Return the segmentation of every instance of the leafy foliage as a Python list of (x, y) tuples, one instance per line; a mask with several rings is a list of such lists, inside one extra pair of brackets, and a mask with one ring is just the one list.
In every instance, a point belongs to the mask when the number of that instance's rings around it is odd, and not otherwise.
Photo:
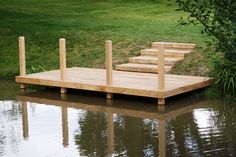
[(213, 64), (215, 71), (214, 69), (213, 73), (212, 73), (215, 78), (216, 79), (215, 84), (220, 94), (227, 97), (227, 96), (231, 96), (236, 94), (236, 64), (235, 62), (231, 62), (227, 60), (227, 61), (220, 57), (214, 59)]
[(216, 55), (219, 57), (214, 59), (213, 64), (214, 68), (213, 75), (216, 80), (215, 84), (216, 84), (220, 93), (225, 96), (228, 95), (234, 95), (236, 88), (236, 0), (175, 0), (181, 10), (182, 10), (190, 14), (187, 19), (181, 18), (180, 24), (184, 25), (191, 24), (197, 25), (195, 24), (201, 24), (203, 27), (202, 33), (206, 33), (214, 37), (215, 46), (215, 50), (221, 53), (221, 55)]

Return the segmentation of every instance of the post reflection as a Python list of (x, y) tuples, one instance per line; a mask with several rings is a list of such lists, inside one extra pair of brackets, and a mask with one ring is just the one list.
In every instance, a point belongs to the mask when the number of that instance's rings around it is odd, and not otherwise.
[(63, 137), (62, 135), (63, 141), (63, 145), (64, 147), (68, 147), (69, 145), (69, 136), (68, 129), (69, 131), (68, 126), (68, 108), (66, 106), (62, 106), (61, 108), (62, 122), (62, 133)]
[(112, 157), (114, 152), (114, 126), (113, 119), (113, 115), (112, 113), (108, 113), (107, 116), (107, 129), (108, 135), (107, 139), (108, 139), (107, 143), (108, 143), (107, 157)]
[(21, 102), (22, 112), (22, 125), (23, 133), (23, 137), (26, 141), (29, 137), (29, 133), (28, 118), (28, 111), (27, 102), (23, 101)]
[(159, 123), (158, 132), (159, 130), (158, 135), (158, 145), (159, 153), (159, 157), (165, 157), (166, 155), (166, 121), (164, 120), (159, 120), (158, 123), (159, 121), (158, 125)]

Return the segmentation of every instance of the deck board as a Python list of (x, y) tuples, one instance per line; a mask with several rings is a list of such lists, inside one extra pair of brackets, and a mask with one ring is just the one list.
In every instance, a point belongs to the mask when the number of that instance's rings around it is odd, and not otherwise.
[(212, 83), (212, 79), (208, 77), (187, 76), (179, 75), (165, 74), (165, 90), (158, 90), (158, 79), (157, 74), (141, 73), (135, 72), (113, 71), (113, 81), (112, 85), (108, 86), (106, 84), (106, 70), (102, 69), (82, 68), (75, 67), (71, 68), (67, 68), (66, 76), (66, 80), (62, 81), (60, 79), (60, 70), (55, 70), (51, 71), (32, 74), (29, 74), (25, 76), (16, 76), (16, 82), (20, 83), (40, 85), (47, 86), (53, 86), (57, 87), (70, 88), (88, 90), (115, 93), (133, 95), (149, 97), (158, 98), (165, 98), (190, 91), (208, 86)]

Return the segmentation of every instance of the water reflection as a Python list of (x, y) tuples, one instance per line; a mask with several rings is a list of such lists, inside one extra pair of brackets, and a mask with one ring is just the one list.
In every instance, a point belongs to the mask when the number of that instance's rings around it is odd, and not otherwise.
[[(229, 109), (219, 109), (219, 105), (209, 105), (213, 102), (202, 100), (193, 100), (189, 101), (183, 100), (178, 100), (178, 103), (174, 102), (165, 108), (158, 108), (155, 104), (149, 101), (145, 101), (125, 100), (121, 99), (108, 102), (102, 97), (94, 97), (83, 95), (62, 95), (51, 92), (45, 91), (18, 95), (16, 101), (1, 102), (0, 113), (0, 125), (5, 127), (0, 127), (0, 156), (56, 156), (97, 156), (101, 157), (124, 156), (139, 157), (143, 156), (148, 157), (158, 156), (162, 157), (169, 156), (216, 156), (220, 155), (225, 156), (235, 156), (235, 137), (236, 132), (235, 115), (236, 112)], [(11, 133), (12, 129), (15, 133)], [(37, 148), (38, 150), (32, 149)]]
[(27, 102), (21, 102), (22, 114), (22, 123), (23, 133), (23, 137), (24, 139), (28, 139), (29, 138), (29, 134), (28, 119), (28, 111)]
[[(166, 113), (164, 108), (158, 108), (152, 105), (146, 106), (142, 105), (137, 107), (135, 104), (119, 104), (112, 102), (108, 102), (109, 106), (104, 102), (93, 100), (85, 99), (77, 99), (74, 97), (67, 98), (63, 97), (60, 98), (51, 93), (31, 93), (19, 96), (16, 99), (23, 102), (28, 100), (28, 101), (41, 104), (47, 104), (61, 106), (62, 124), (63, 146), (66, 147), (69, 145), (68, 138), (69, 140), (68, 129), (68, 107), (82, 109), (88, 111), (78, 121), (80, 128), (75, 131), (74, 140), (75, 138), (75, 144), (77, 145), (81, 155), (88, 156), (118, 156), (122, 155), (129, 156), (155, 156), (166, 157), (166, 123), (171, 119), (179, 115), (191, 112), (196, 107), (204, 106), (205, 104), (201, 102), (196, 104), (177, 109), (176, 105), (171, 108), (167, 108)], [(25, 117), (24, 112), (23, 113), (22, 117)]]

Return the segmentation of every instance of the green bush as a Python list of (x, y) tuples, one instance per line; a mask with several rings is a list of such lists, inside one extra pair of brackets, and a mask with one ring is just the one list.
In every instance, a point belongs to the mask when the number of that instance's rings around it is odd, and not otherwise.
[(184, 25), (189, 24), (195, 24), (193, 25), (199, 24), (203, 26), (202, 33), (205, 33), (214, 37), (213, 41), (215, 45), (215, 49), (219, 54), (213, 61), (213, 70), (212, 75), (215, 79), (215, 85), (217, 86), (219, 93), (225, 96), (231, 95), (235, 95), (236, 77), (236, 0), (204, 0), (206, 1), (198, 0), (175, 0), (180, 9), (188, 13), (190, 15), (185, 19), (181, 18), (180, 24)]

